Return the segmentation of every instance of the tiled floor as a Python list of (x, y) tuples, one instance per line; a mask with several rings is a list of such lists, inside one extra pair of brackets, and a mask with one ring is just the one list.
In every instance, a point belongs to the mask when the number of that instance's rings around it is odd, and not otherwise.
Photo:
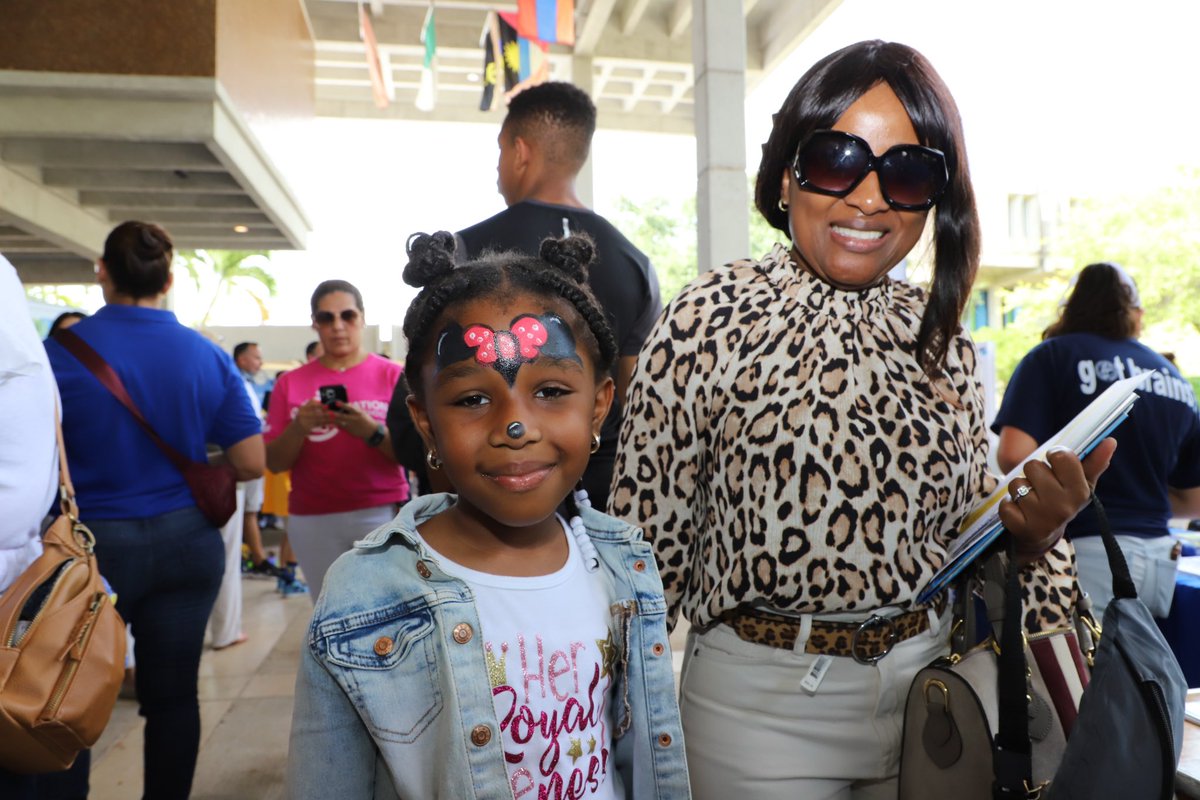
[[(193, 800), (276, 800), (284, 796), (284, 779), (294, 684), (300, 649), (313, 605), (306, 594), (284, 598), (274, 592), (275, 581), (243, 578), (243, 629), (249, 638), (245, 643), (217, 652), (207, 648), (201, 661), (199, 691), (202, 720), (202, 739), (192, 796)], [(119, 700), (110, 723), (93, 752), (90, 800), (129, 800), (142, 796), (142, 721), (133, 700)], [(671, 637), (677, 678), (687, 624), (683, 621)]]
[[(274, 592), (275, 581), (243, 579), (243, 629), (249, 638), (245, 643), (217, 652), (207, 649), (201, 661), (199, 691), (202, 720), (202, 740), (192, 796), (194, 800), (271, 800), (284, 797), (284, 776), (294, 683), (299, 651), (312, 606), (307, 594), (284, 598)], [(93, 752), (90, 800), (128, 800), (142, 796), (142, 723), (133, 700), (119, 700), (111, 722)]]

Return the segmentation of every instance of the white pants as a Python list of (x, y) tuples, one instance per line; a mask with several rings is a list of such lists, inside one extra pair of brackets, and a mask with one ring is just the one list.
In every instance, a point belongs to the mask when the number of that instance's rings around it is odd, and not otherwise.
[(264, 503), (264, 494), (265, 478), (262, 477), (241, 483), (245, 488), (245, 502), (244, 513), (248, 514), (253, 513), (257, 513), (261, 511)]
[(244, 484), (239, 483), (236, 490), (237, 506), (234, 514), (221, 530), (226, 556), (224, 576), (209, 621), (210, 642), (215, 649), (232, 645), (242, 634), (241, 550), (244, 518), (245, 498)]
[(804, 640), (791, 651), (742, 641), (732, 629), (722, 625), (702, 634), (690, 633), (681, 676), (681, 711), (694, 800), (728, 800), (733, 797), (766, 800), (870, 800), (895, 797), (905, 702), (915, 672), (948, 651), (948, 613), (928, 631), (898, 644), (874, 665), (862, 665), (847, 657), (835, 657), (814, 694), (799, 685), (819, 656), (803, 653)]
[(315, 603), (320, 593), (325, 573), (336, 558), (351, 548), (354, 542), (362, 538), (377, 527), (391, 521), (395, 517), (396, 509), (394, 503), (347, 512), (319, 515), (290, 515), (288, 525), (288, 537), (309, 588), (309, 599)]
[[(1115, 535), (1117, 542), (1124, 555), (1139, 597), (1154, 617), (1164, 618), (1168, 616), (1173, 598), (1178, 561), (1170, 557), (1176, 541), (1172, 536), (1144, 537), (1125, 535)], [(1091, 598), (1094, 616), (1100, 621), (1107, 606), (1113, 597), (1111, 571), (1101, 535), (1077, 537), (1072, 540), (1076, 554), (1078, 574), (1081, 587)]]

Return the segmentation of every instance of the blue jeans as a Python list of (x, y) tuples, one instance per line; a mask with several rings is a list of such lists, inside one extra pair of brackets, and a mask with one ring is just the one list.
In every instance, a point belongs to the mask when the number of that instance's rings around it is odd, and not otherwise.
[(84, 521), (95, 535), (98, 566), (117, 594), (117, 610), (131, 626), (135, 640), (136, 686), (141, 715), (146, 719), (144, 742), (144, 798), (151, 800), (187, 798), (190, 792), (200, 740), (200, 718), (197, 694), (198, 672), (206, 625), (223, 577), (225, 556), (221, 535), (194, 506), (147, 519)]

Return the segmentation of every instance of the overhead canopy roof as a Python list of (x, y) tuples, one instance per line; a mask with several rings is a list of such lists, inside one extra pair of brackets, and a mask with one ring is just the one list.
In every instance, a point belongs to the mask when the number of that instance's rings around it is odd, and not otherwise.
[(179, 248), (301, 249), (311, 225), (252, 132), (313, 118), (312, 37), (301, 0), (203, 0), (166, 4), (153, 0), (57, 0), (52, 4), (32, 2), (5, 3), (0, 22), (0, 250), (13, 261), (26, 282), (91, 282), (92, 264), (113, 224), (133, 217), (165, 224)]
[(285, 249), (302, 248), (309, 225), (297, 203), (214, 78), (193, 77), (125, 76), (0, 71), (0, 249), (14, 264), (23, 278), (54, 282), (90, 281), (96, 250), (114, 224), (127, 219), (150, 219), (167, 225), (178, 248)]
[[(0, 24), (0, 248), (27, 282), (91, 282), (91, 264), (108, 231), (121, 219), (140, 218), (166, 223), (180, 249), (303, 249), (310, 223), (250, 130), (270, 116), (291, 122), (312, 116), (488, 122), (504, 112), (480, 112), (484, 24), (492, 10), (516, 11), (516, 2), (436, 0), (437, 100), (433, 111), (421, 112), (414, 105), (425, 49), (419, 39), (429, 0), (366, 0), (392, 102), (382, 110), (375, 106), (355, 0), (203, 0), (161, 14), (155, 0), (60, 0), (55, 13), (57, 38), (41, 36), (49, 12), (42, 4), (22, 5)], [(551, 77), (583, 84), (596, 100), (601, 127), (694, 134), (693, 0), (576, 0), (576, 46), (550, 48)], [(746, 44), (745, 81), (751, 88), (835, 8), (841, 0), (742, 0)], [(120, 38), (122, 48), (99, 46)]]
[[(425, 50), (419, 39), (429, 0), (370, 0), (371, 21), (392, 103), (382, 110), (375, 106), (358, 20), (358, 0), (305, 0), (316, 41), (317, 114), (327, 116), (482, 122), (492, 119), (479, 109), (484, 51), (480, 41), (489, 11), (516, 11), (516, 3), (481, 0), (440, 0), (436, 1), (437, 102), (432, 112), (422, 112), (414, 106)], [(577, 0), (575, 48), (551, 46), (552, 78), (573, 80), (573, 68), (590, 60), (591, 82), (575, 81), (591, 88), (602, 127), (693, 134), (693, 97), (692, 24), (693, 0)], [(746, 40), (746, 76), (750, 89), (837, 6), (841, 0), (743, 0)]]

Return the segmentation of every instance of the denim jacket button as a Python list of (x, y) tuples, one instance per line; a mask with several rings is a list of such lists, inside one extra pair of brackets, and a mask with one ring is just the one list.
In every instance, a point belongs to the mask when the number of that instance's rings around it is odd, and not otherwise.
[(646, 568), (646, 563), (643, 559), (639, 559), (634, 562), (633, 566), (636, 571), (640, 572), (644, 572)]
[(421, 577), (428, 579), (431, 575), (431, 571), (424, 561), (418, 561), (416, 564), (416, 570)]
[(376, 654), (380, 656), (386, 656), (392, 651), (394, 642), (391, 638), (384, 636), (376, 640), (373, 648)]
[(672, 742), (672, 737), (667, 733), (663, 733), (659, 735), (657, 740), (659, 745), (663, 747), (669, 747)]
[(655, 643), (652, 647), (652, 653), (656, 656), (661, 656), (665, 651), (665, 646), (661, 643)]
[(468, 623), (460, 623), (453, 628), (452, 635), (455, 641), (460, 644), (464, 644), (470, 641), (473, 635), (473, 629)]
[(492, 735), (491, 729), (487, 725), (481, 724), (474, 727), (471, 732), (470, 737), (473, 744), (480, 747), (484, 746), (490, 742)]

